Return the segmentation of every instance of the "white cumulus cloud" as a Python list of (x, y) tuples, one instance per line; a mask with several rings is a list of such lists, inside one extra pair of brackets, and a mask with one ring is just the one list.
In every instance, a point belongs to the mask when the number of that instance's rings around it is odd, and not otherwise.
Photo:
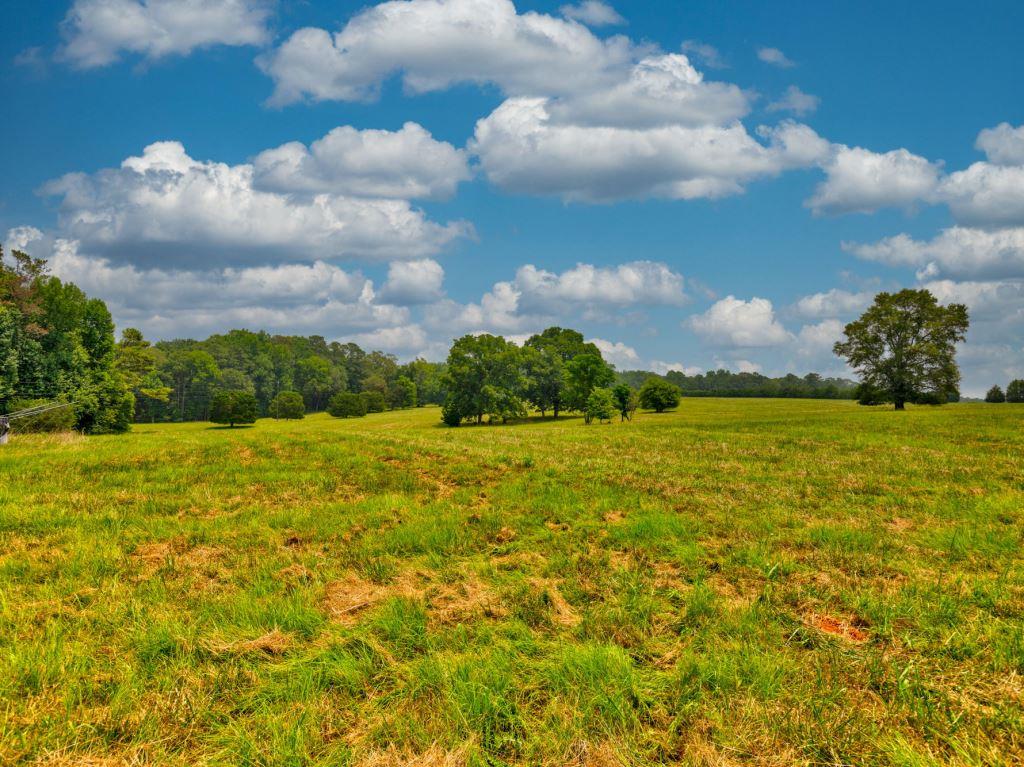
[(105, 169), (93, 174), (72, 173), (44, 186), (44, 192), (61, 197), (59, 225), (63, 236), (80, 241), (86, 252), (104, 257), (156, 264), (267, 262), (288, 259), (310, 261), (360, 258), (378, 260), (413, 259), (434, 255), (450, 243), (471, 233), (471, 227), (463, 222), (435, 224), (406, 200), (350, 196), (322, 193), (306, 199), (255, 189), (252, 164), (230, 165), (190, 158), (180, 142), (168, 141), (148, 145), (141, 156), (127, 158), (119, 168)]
[(797, 65), (787, 57), (780, 49), (773, 47), (760, 47), (757, 51), (758, 58), (763, 62), (781, 68), (791, 68)]
[(625, 19), (610, 5), (600, 0), (584, 0), (575, 4), (561, 6), (560, 11), (565, 17), (593, 27), (625, 24)]
[(883, 207), (909, 208), (919, 202), (933, 200), (939, 184), (941, 167), (904, 149), (878, 153), (858, 147), (837, 146), (831, 158), (824, 166), (826, 177), (806, 204), (817, 214), (836, 214), (858, 212), (872, 212)]
[(269, 37), (267, 24), (274, 7), (270, 0), (75, 0), (62, 23), (65, 41), (57, 56), (82, 69), (106, 66), (118, 60), (123, 53), (133, 53), (148, 59), (158, 59), (171, 55), (185, 55), (196, 49), (217, 45), (242, 46), (263, 44)]
[(730, 295), (717, 302), (702, 314), (692, 315), (684, 324), (689, 327), (707, 343), (717, 346), (739, 348), (769, 347), (785, 344), (792, 340), (792, 335), (777, 321), (771, 300), (757, 297), (745, 301)]
[(420, 124), (408, 122), (399, 131), (361, 130), (348, 126), (337, 127), (307, 147), (298, 141), (260, 152), (253, 160), (254, 184), (257, 188), (279, 192), (327, 193), (360, 196), (413, 199), (419, 198), (442, 199), (451, 197), (459, 183), (470, 177), (466, 153), (445, 142), (436, 141)]

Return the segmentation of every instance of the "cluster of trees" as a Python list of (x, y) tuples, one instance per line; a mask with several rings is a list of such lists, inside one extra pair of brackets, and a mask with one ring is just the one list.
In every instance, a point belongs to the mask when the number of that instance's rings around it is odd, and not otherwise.
[(276, 416), (284, 405), (277, 398), (287, 394), (288, 412), (295, 413), (297, 400), (302, 400), (303, 413), (325, 411), (336, 396), (343, 393), (363, 394), (370, 411), (442, 403), (444, 395), (442, 384), (443, 366), (420, 359), (400, 365), (394, 356), (379, 351), (367, 352), (354, 343), (327, 342), (322, 336), (300, 337), (236, 330), (210, 337), (203, 341), (177, 340), (149, 344), (136, 329), (126, 329), (118, 346), (120, 365), (133, 371), (133, 387), (138, 399), (136, 418), (143, 421), (176, 421), (211, 420), (221, 412), (212, 408), (218, 392), (244, 392), (254, 399), (257, 416)]
[(545, 417), (550, 412), (554, 418), (565, 412), (582, 412), (586, 422), (610, 420), (617, 412), (622, 420), (630, 419), (639, 405), (660, 411), (678, 405), (680, 393), (677, 386), (659, 380), (655, 385), (642, 387), (639, 393), (625, 383), (610, 389), (615, 380), (615, 373), (594, 344), (586, 342), (577, 330), (552, 327), (532, 336), (521, 346), (496, 335), (467, 335), (455, 341), (449, 353), (443, 383), (447, 393), (442, 412), (442, 420), (452, 427), (464, 422), (493, 423), (525, 418), (531, 408)]
[(45, 262), (16, 250), (6, 260), (0, 247), (0, 412), (9, 413), (44, 402), (65, 401), (69, 407), (35, 420), (45, 428), (55, 425), (95, 433), (123, 432), (130, 427), (134, 404), (130, 381), (119, 366), (112, 318), (103, 300), (88, 297), (76, 286), (47, 274)]
[(1008, 384), (1004, 393), (1000, 386), (994, 385), (986, 394), (985, 401), (989, 403), (1020, 403), (1024, 402), (1024, 380), (1020, 379), (1015, 379)]

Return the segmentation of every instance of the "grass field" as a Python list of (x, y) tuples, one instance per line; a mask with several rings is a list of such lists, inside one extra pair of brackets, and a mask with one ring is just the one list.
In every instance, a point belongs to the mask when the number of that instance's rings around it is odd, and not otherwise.
[(439, 427), (436, 408), (341, 421), (322, 416), (227, 431), (202, 424), (138, 426), (127, 437), (17, 437), (0, 454), (0, 763), (226, 765), (883, 765), (1010, 765), (1024, 763), (1024, 407), (968, 404), (894, 412), (845, 402), (687, 399), (675, 414), (640, 414), (633, 423), (586, 427), (577, 419), (452, 430)]

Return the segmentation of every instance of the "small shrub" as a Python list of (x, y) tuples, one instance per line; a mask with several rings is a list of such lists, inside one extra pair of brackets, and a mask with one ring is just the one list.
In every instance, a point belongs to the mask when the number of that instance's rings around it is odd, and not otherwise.
[(681, 391), (677, 386), (661, 378), (651, 377), (646, 380), (639, 391), (639, 403), (641, 407), (660, 413), (678, 406), (681, 396)]
[(589, 424), (595, 419), (599, 422), (610, 421), (616, 411), (616, 404), (612, 393), (609, 389), (603, 388), (599, 388), (592, 391), (587, 400), (584, 412), (584, 417), (585, 423)]
[(1002, 403), (1006, 401), (1006, 398), (1001, 388), (997, 385), (994, 385), (986, 394), (985, 401), (989, 403)]
[(347, 392), (342, 392), (333, 396), (328, 405), (328, 413), (333, 416), (341, 418), (366, 416), (367, 411), (366, 402), (363, 396), (359, 394)]
[(218, 391), (213, 397), (211, 401), (209, 420), (214, 423), (227, 424), (232, 428), (237, 424), (251, 424), (255, 422), (258, 412), (258, 404), (253, 394), (243, 391), (233, 390), (231, 391)]
[(361, 394), (364, 401), (367, 413), (375, 413), (384, 412), (387, 406), (385, 397), (383, 393), (378, 391), (366, 391)]
[[(42, 433), (71, 431), (74, 427), (76, 420), (75, 410), (71, 407), (64, 407), (50, 410), (38, 415), (20, 418), (10, 423), (13, 431), (24, 433)], [(48, 400), (38, 399), (36, 400), (17, 400), (10, 403), (9, 412), (15, 412), (50, 403)]]
[(305, 407), (302, 395), (297, 392), (291, 391), (284, 391), (277, 394), (269, 406), (268, 413), (272, 418), (279, 419), (300, 419), (304, 418), (305, 412)]

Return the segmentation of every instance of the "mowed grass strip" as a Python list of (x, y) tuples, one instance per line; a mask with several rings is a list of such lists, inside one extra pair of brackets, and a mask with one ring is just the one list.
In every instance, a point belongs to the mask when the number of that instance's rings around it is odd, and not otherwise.
[(226, 765), (719, 765), (1010, 765), (1024, 763), (1024, 435), (1024, 407), (965, 404), (895, 412), (845, 402), (690, 399), (675, 414), (639, 414), (634, 423), (590, 426), (569, 418), (498, 427), (442, 428), (436, 408), (344, 420), (319, 416), (228, 431), (204, 424), (140, 425), (123, 437), (15, 437), (0, 455), (0, 763)]

